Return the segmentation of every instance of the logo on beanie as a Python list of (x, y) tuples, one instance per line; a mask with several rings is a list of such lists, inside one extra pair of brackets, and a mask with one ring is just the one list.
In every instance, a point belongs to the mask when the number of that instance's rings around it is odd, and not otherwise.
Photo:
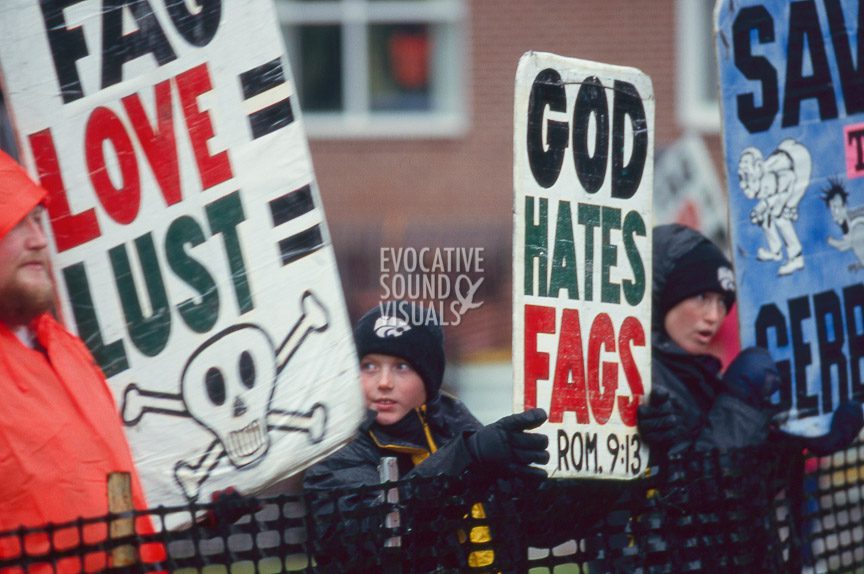
[(735, 291), (735, 278), (734, 273), (731, 268), (724, 266), (718, 267), (718, 280), (722, 288), (726, 291)]
[(404, 333), (410, 330), (411, 326), (408, 322), (401, 318), (392, 316), (381, 316), (376, 321), (373, 328), (374, 333), (380, 338), (394, 337), (399, 337)]

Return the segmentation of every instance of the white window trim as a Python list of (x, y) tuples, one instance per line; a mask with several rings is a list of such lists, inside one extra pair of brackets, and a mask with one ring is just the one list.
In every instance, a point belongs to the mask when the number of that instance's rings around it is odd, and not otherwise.
[[(303, 112), (303, 119), (309, 139), (422, 138), (458, 138), (468, 132), (470, 101), (469, 69), (470, 55), (466, 38), (469, 23), (465, 0), (446, 0), (427, 3), (392, 1), (345, 0), (343, 1), (298, 3), (276, 2), (277, 14), (281, 25), (338, 24), (343, 28), (342, 57), (347, 66), (343, 76), (346, 89), (343, 112)], [(368, 78), (367, 59), (354, 53), (353, 46), (366, 46), (367, 25), (371, 23), (406, 22), (413, 21), (434, 24), (450, 24), (454, 34), (447, 47), (455, 52), (440, 59), (446, 62), (453, 62), (459, 67), (452, 71), (454, 85), (444, 86), (452, 92), (446, 96), (452, 103), (447, 111), (413, 112), (382, 112), (369, 110), (368, 90), (349, 90), (348, 86), (364, 85)]]
[(719, 103), (719, 85), (717, 89), (717, 101), (709, 102), (701, 97), (702, 89), (707, 81), (706, 71), (702, 65), (706, 56), (715, 57), (713, 29), (706, 39), (699, 8), (710, 10), (713, 18), (714, 9), (703, 0), (677, 0), (676, 14), (677, 82), (677, 96), (676, 103), (678, 123), (686, 129), (706, 133), (719, 133), (721, 127)]

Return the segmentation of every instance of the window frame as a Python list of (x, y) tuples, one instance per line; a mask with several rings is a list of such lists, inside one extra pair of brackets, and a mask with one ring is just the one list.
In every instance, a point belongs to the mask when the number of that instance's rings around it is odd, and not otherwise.
[[(469, 87), (467, 83), (469, 55), (466, 37), (468, 11), (463, 0), (329, 0), (310, 2), (291, 0), (277, 0), (276, 7), (279, 25), (284, 28), (311, 25), (338, 25), (342, 33), (341, 49), (343, 93), (342, 110), (332, 112), (302, 111), (308, 137), (320, 139), (394, 138), (446, 138), (462, 136), (468, 129)], [(406, 23), (428, 24), (445, 39), (435, 43), (437, 52), (431, 59), (430, 72), (437, 79), (430, 82), (434, 101), (444, 102), (443, 106), (427, 111), (375, 111), (371, 109), (369, 99), (369, 74), (368, 33), (370, 25)], [(436, 62), (459, 62), (444, 69), (436, 69)], [(286, 35), (286, 47), (290, 54), (293, 48)]]
[[(721, 128), (719, 86), (716, 79), (707, 78), (708, 72), (703, 64), (706, 57), (715, 58), (713, 23), (714, 19), (714, 4), (705, 0), (677, 0), (676, 13), (677, 90), (676, 107), (678, 123), (686, 129), (711, 134), (720, 132)], [(703, 94), (710, 81), (713, 85), (714, 100), (707, 100)], [(709, 12), (711, 25), (709, 30), (704, 30), (705, 15), (704, 10)]]

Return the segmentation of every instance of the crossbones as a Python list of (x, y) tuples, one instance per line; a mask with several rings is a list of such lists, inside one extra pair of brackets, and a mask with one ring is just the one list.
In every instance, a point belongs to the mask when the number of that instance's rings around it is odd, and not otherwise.
[(307, 290), (301, 298), (301, 316), (277, 348), (265, 331), (254, 324), (236, 324), (213, 336), (192, 353), (182, 371), (180, 393), (174, 393), (146, 390), (133, 383), (125, 389), (121, 410), (124, 425), (136, 426), (147, 412), (192, 418), (212, 434), (215, 438), (194, 462), (178, 460), (174, 470), (175, 479), (187, 498), (192, 502), (198, 498), (201, 486), (222, 458), (226, 456), (238, 470), (256, 464), (262, 460), (270, 446), (270, 430), (306, 433), (310, 442), (317, 443), (324, 439), (329, 411), (323, 404), (316, 403), (305, 412), (291, 411), (273, 408), (271, 404), (279, 376), (309, 334), (326, 330), (329, 324), (327, 311), (315, 296)]

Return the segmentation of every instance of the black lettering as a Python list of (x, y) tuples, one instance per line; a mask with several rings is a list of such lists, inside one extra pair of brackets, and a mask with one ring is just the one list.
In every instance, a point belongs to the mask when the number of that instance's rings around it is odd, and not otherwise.
[(83, 32), (80, 26), (71, 29), (67, 28), (64, 13), (64, 9), (80, 2), (82, 0), (40, 0), (40, 6), (55, 69), (64, 105), (84, 96), (83, 89), (77, 70), (76, 62), (89, 54)]
[[(849, 387), (846, 358), (842, 351), (845, 341), (842, 316), (841, 303), (837, 293), (832, 290), (816, 294), (813, 298), (822, 385), (823, 403), (822, 412), (833, 412), (835, 405), (849, 398)], [(831, 400), (833, 384), (832, 369), (837, 369), (838, 393), (836, 402)]]
[[(755, 333), (756, 345), (766, 349), (771, 348), (769, 341), (769, 332), (773, 331), (778, 349), (789, 346), (789, 338), (784, 315), (774, 303), (761, 306), (755, 322)], [(792, 406), (792, 390), (790, 384), (782, 384), (780, 388), (780, 401), (778, 407), (781, 411), (789, 410)], [(792, 379), (791, 374), (791, 365), (789, 360), (784, 359), (776, 363), (782, 381), (790, 383)], [(806, 386), (803, 391), (806, 395)]]
[[(613, 119), (612, 128), (612, 154), (611, 197), (627, 200), (634, 195), (640, 184), (647, 156), (648, 140), (648, 128), (644, 108), (640, 94), (632, 84), (616, 80), (614, 84)], [(632, 149), (629, 161), (625, 166), (624, 159), (626, 120), (629, 116), (632, 133)]]
[[(598, 78), (592, 76), (585, 79), (579, 89), (574, 108), (572, 142), (573, 157), (577, 175), (581, 184), (587, 193), (593, 194), (599, 190), (605, 179), (608, 158), (609, 136), (609, 117), (608, 104), (604, 88)], [(589, 126), (593, 115), (595, 125), (594, 156), (590, 155), (588, 143)]]
[(572, 435), (570, 452), (571, 456), (571, 461), (575, 471), (581, 471), (584, 465), (587, 469), (587, 462), (584, 450), (585, 446), (583, 437), (581, 433), (577, 432)]
[[(558, 428), (557, 435), (558, 457), (557, 470), (562, 470), (569, 471), (568, 453), (569, 447), (569, 439), (566, 431), (559, 429)], [(563, 462), (563, 470), (562, 467), (562, 460)]]
[(844, 307), (849, 354), (850, 374), (850, 384), (852, 397), (858, 400), (864, 400), (864, 368), (861, 367), (864, 360), (864, 284), (858, 283), (844, 288), (843, 293)]
[(855, 144), (856, 148), (856, 159), (855, 170), (864, 170), (864, 130), (852, 130), (848, 132), (847, 145)]
[[(804, 340), (802, 323), (811, 317), (811, 312), (807, 295), (789, 300), (790, 323), (791, 327), (794, 374), (794, 382), (796, 390), (797, 406), (799, 413), (799, 418), (805, 418), (818, 415), (818, 397), (807, 394), (807, 368), (812, 362), (812, 354), (809, 341)], [(830, 394), (827, 398), (823, 396), (823, 406), (827, 400), (830, 404)]]
[(169, 15), (178, 33), (190, 44), (199, 47), (207, 46), (215, 35), (220, 23), (222, 8), (222, 0), (197, 0), (198, 11), (193, 14), (189, 9), (186, 0), (167, 0), (166, 5)]
[[(104, 0), (102, 26), (102, 89), (114, 85), (122, 81), (122, 68), (124, 64), (147, 54), (152, 54), (158, 65), (162, 66), (176, 59), (176, 55), (150, 6), (148, 0)], [(123, 12), (125, 8), (129, 9), (135, 20), (138, 29), (128, 34), (123, 35)]]
[(542, 135), (547, 106), (550, 111), (565, 112), (567, 104), (564, 84), (558, 72), (552, 69), (544, 69), (535, 78), (529, 98), (527, 130), (527, 150), (530, 167), (535, 180), (542, 187), (549, 188), (557, 181), (562, 165), (568, 138), (568, 126), (566, 122), (548, 120), (546, 127), (547, 137), (544, 143)]
[(777, 72), (766, 57), (752, 55), (751, 32), (756, 30), (759, 43), (772, 43), (775, 39), (773, 18), (764, 6), (758, 5), (741, 9), (736, 16), (733, 26), (733, 48), (735, 65), (745, 78), (761, 82), (762, 106), (756, 106), (754, 93), (739, 94), (736, 98), (738, 118), (750, 133), (756, 133), (768, 130), (773, 122), (779, 108), (777, 80)]
[[(858, 63), (858, 67), (853, 63), (852, 52), (840, 0), (825, 0), (825, 7), (828, 17), (830, 34), (833, 44), (847, 116), (864, 112), (864, 42), (857, 40), (857, 51), (854, 61)], [(860, 32), (864, 26), (864, 11), (859, 0), (858, 9), (858, 15), (856, 31)], [(859, 142), (859, 160), (860, 158), (860, 140)]]
[[(800, 119), (800, 105), (803, 100), (816, 99), (819, 108), (820, 118), (824, 120), (837, 118), (838, 112), (831, 76), (815, 3), (811, 0), (790, 3), (790, 23), (782, 127), (798, 126)], [(813, 74), (808, 76), (803, 76), (805, 41), (809, 50)]]

